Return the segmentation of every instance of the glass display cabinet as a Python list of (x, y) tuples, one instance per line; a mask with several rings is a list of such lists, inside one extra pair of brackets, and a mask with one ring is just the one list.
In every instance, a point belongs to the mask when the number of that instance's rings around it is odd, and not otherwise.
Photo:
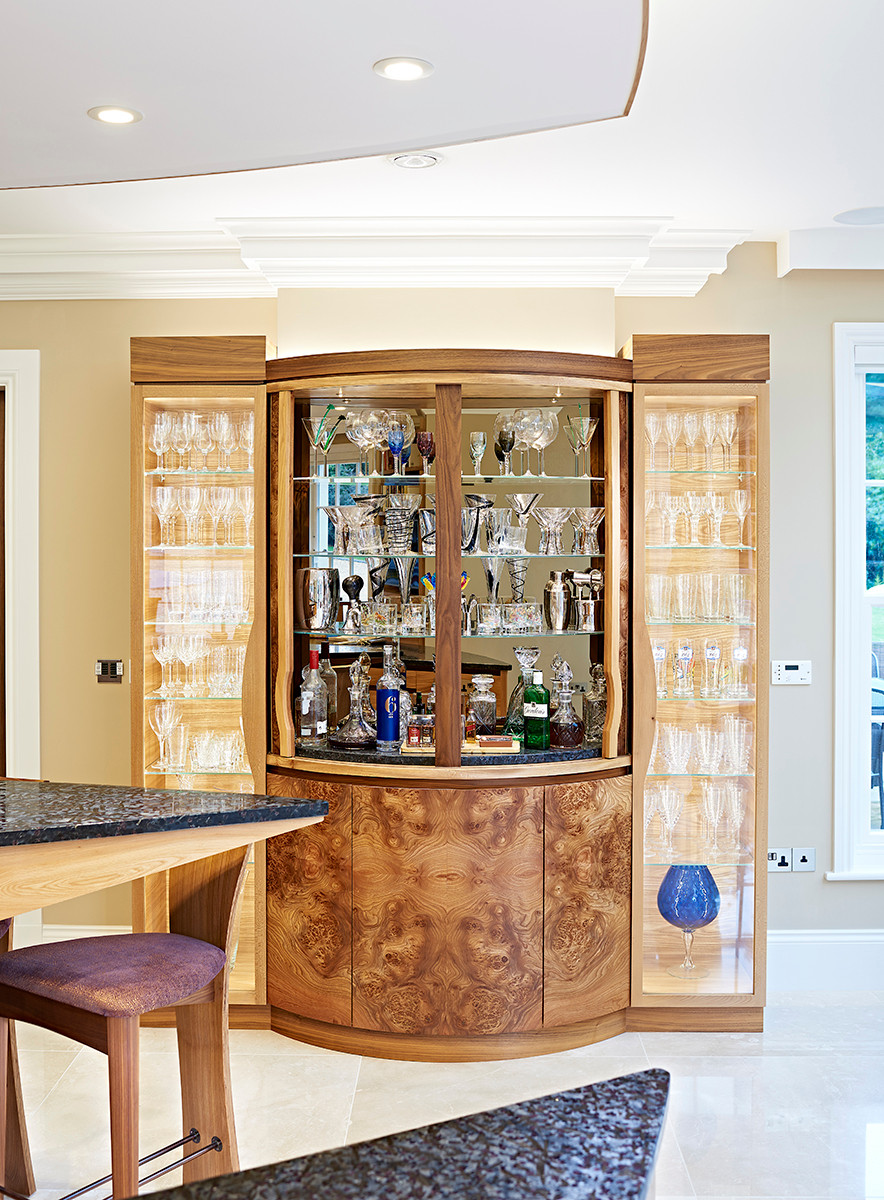
[(633, 339), (636, 445), (634, 530), (636, 538), (634, 636), (636, 654), (634, 767), (635, 817), (635, 923), (633, 1006), (763, 1004), (763, 904), (759, 897), (759, 871), (766, 872), (767, 495), (767, 338), (680, 338), (644, 337)]
[[(237, 379), (263, 380), (265, 339), (133, 339), (131, 361), (133, 381), (133, 665), (133, 784), (161, 789), (263, 793), (265, 789), (264, 691), (265, 609), (266, 406), (263, 382), (237, 383)], [(256, 983), (254, 861), (239, 916), (242, 930), (232, 982), (233, 997), (255, 1000)]]

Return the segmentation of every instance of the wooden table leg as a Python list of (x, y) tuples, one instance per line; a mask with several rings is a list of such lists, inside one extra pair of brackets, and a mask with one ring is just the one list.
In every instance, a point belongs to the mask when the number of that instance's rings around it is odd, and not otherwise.
[[(36, 1188), (26, 1127), (17, 1054), (17, 1047), (14, 1021), (9, 1023), (9, 1032), (5, 1065), (6, 1075), (5, 1150), (5, 1165), (6, 1185), (13, 1190), (25, 1195), (31, 1195)], [(12, 928), (0, 940), (0, 953), (5, 953), (11, 948)]]

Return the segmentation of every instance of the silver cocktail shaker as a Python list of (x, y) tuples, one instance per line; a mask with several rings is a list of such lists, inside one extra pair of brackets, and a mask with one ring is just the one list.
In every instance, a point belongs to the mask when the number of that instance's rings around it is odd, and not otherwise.
[(294, 591), (295, 625), (296, 629), (316, 631), (327, 629), (337, 618), (340, 595), (340, 584), (339, 573), (336, 568), (313, 568), (297, 568), (294, 579)]
[(553, 571), (544, 589), (544, 614), (548, 630), (555, 632), (562, 632), (570, 627), (573, 607), (573, 592), (568, 578), (569, 572)]

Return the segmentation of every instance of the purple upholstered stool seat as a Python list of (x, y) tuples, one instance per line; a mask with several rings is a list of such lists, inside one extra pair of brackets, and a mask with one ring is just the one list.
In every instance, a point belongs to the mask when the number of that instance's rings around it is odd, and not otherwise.
[(0, 984), (107, 1017), (135, 1016), (179, 1002), (210, 983), (224, 967), (227, 955), (220, 948), (193, 938), (171, 933), (141, 933), (85, 938), (29, 947), (0, 955)]

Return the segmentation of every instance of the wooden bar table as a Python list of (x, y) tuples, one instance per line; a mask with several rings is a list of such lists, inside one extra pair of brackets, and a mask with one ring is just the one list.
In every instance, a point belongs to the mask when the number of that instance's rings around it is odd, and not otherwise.
[[(12, 916), (165, 870), (183, 869), (176, 891), (186, 897), (176, 915), (175, 932), (219, 943), (219, 932), (228, 929), (232, 905), (220, 912), (215, 898), (226, 890), (218, 885), (232, 871), (239, 872), (251, 843), (318, 823), (329, 809), (323, 800), (279, 799), (255, 795), (176, 791), (0, 779), (0, 917)], [(185, 1167), (186, 1182), (238, 1168), (226, 1067), (222, 1063), (223, 1078), (208, 1080), (183, 1095), (183, 1128), (200, 1127), (201, 1118), (209, 1117), (226, 1150), (197, 1159)], [(14, 1052), (10, 1057), (12, 1095), (7, 1132), (9, 1186), (28, 1194), (34, 1190)], [(218, 1017), (226, 1022), (226, 987)]]

